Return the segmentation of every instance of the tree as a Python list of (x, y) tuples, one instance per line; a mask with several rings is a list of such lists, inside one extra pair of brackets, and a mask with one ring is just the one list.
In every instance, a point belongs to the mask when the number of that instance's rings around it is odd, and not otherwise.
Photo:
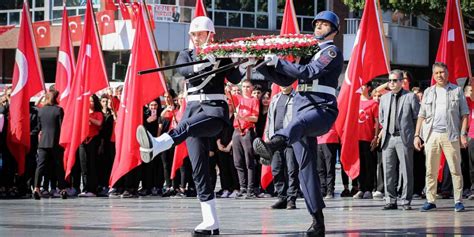
[[(416, 16), (422, 16), (422, 19), (426, 21), (432, 28), (441, 29), (443, 25), (444, 18), (447, 2), (446, 0), (413, 0), (409, 1), (401, 0), (380, 0), (381, 8), (385, 10), (399, 11), (408, 14), (412, 14)], [(469, 35), (468, 32), (474, 30), (474, 1), (468, 0), (460, 0), (462, 12), (463, 10), (464, 26), (466, 31), (466, 35), (469, 39), (474, 40), (474, 35)], [(363, 9), (365, 1), (363, 0), (344, 0), (344, 4), (348, 6), (350, 9), (355, 11)]]

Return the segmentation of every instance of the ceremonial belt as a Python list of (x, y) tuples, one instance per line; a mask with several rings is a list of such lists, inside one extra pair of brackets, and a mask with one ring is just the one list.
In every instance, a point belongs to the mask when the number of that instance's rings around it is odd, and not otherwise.
[(218, 100), (222, 100), (226, 101), (226, 96), (222, 94), (197, 94), (195, 95), (188, 95), (186, 98), (188, 102), (191, 101), (205, 101)]
[(322, 85), (306, 84), (298, 84), (297, 91), (300, 92), (314, 92), (323, 93), (335, 96), (336, 98), (336, 89), (332, 87)]

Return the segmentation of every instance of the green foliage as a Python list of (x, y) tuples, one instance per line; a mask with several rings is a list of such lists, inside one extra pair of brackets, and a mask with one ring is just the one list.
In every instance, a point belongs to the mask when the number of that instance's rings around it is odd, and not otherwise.
[[(417, 16), (423, 15), (427, 17), (426, 19), (432, 27), (441, 28), (443, 23), (446, 7), (447, 3), (446, 0), (380, 0), (380, 5), (383, 10), (398, 10), (405, 13), (409, 14), (413, 14)], [(469, 20), (474, 20), (474, 1), (470, 0), (460, 0), (463, 13), (464, 21), (466, 30), (468, 30), (473, 26), (469, 27)], [(344, 4), (346, 4), (350, 9), (355, 11), (360, 10), (364, 8), (365, 1), (361, 0), (344, 0)]]

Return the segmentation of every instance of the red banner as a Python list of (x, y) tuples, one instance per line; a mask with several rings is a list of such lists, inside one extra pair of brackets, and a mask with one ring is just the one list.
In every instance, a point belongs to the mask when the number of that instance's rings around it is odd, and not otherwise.
[(81, 16), (72, 16), (74, 17), (69, 17), (69, 27), (71, 34), (71, 39), (74, 43), (75, 42), (81, 41), (82, 35), (82, 31)]
[(42, 21), (40, 22), (34, 22), (33, 25), (33, 32), (34, 34), (37, 47), (49, 47), (51, 43), (51, 33), (50, 22), (48, 21)]
[(98, 23), (98, 30), (100, 34), (100, 35), (104, 35), (108, 34), (115, 33), (116, 30), (115, 27), (114, 11), (110, 10), (103, 10), (105, 11), (97, 12), (96, 15), (96, 19)]

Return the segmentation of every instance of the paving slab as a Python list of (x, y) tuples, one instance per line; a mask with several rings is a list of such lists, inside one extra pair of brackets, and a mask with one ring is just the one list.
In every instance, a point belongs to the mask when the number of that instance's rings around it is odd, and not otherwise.
[[(194, 198), (173, 198), (144, 197), (129, 199), (85, 198), (71, 198), (66, 200), (49, 198), (38, 200), (28, 199), (0, 200), (0, 236), (189, 236), (194, 227), (200, 223), (201, 217), (199, 201)], [(351, 198), (337, 198), (326, 202), (327, 207), (324, 211), (328, 237), (334, 235), (338, 236), (355, 235), (369, 236), (432, 235), (459, 235), (474, 236), (474, 201), (465, 200), (466, 212), (454, 213), (453, 200), (438, 200), (436, 211), (424, 213), (418, 211), (425, 200), (413, 200), (413, 210), (409, 211), (398, 210), (382, 211), (384, 202), (380, 200), (355, 200)], [(274, 210), (269, 207), (276, 201), (275, 197), (249, 200), (229, 199), (217, 199), (217, 206), (222, 235), (239, 236), (305, 236), (304, 231), (310, 226), (311, 218), (305, 208), (303, 199), (297, 199), (297, 210)]]

